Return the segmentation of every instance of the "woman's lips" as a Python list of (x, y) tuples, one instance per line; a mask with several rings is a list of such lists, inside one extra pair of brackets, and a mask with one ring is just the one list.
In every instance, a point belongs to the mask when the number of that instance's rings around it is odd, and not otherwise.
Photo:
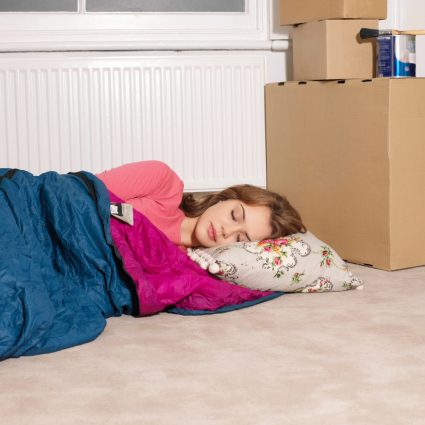
[(215, 230), (212, 224), (211, 223), (208, 229), (208, 234), (211, 239), (215, 241), (216, 241), (216, 235)]

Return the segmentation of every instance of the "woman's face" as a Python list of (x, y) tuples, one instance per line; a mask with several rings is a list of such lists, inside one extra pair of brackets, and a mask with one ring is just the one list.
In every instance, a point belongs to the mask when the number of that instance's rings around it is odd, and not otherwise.
[(271, 236), (272, 229), (270, 224), (271, 212), (269, 208), (264, 206), (250, 206), (239, 200), (226, 200), (218, 203), (208, 208), (198, 219), (194, 231), (194, 235), (199, 245), (206, 247), (229, 244), (240, 241), (256, 241), (265, 239)]

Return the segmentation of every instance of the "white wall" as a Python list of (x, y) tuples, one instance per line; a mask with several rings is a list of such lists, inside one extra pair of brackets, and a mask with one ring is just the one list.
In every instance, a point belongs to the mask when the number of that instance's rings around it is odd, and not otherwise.
[[(425, 0), (398, 0), (400, 4), (399, 9), (399, 19), (397, 29), (403, 30), (414, 29), (425, 29)], [(425, 77), (425, 36), (417, 36), (416, 40), (417, 54), (417, 77)]]
[[(417, 29), (425, 29), (425, 0), (388, 0), (388, 20), (380, 22), (380, 29), (396, 29), (400, 30)], [(425, 77), (425, 36), (418, 36), (416, 40), (417, 56), (417, 77)]]

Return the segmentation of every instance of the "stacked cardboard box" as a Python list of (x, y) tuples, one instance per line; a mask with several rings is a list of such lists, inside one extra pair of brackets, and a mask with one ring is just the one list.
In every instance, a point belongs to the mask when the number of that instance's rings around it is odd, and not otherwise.
[(387, 12), (387, 0), (295, 0), (280, 0), (280, 25), (293, 25), (317, 20), (338, 19), (385, 19)]
[[(406, 79), (374, 78), (369, 74), (351, 80), (352, 73), (340, 70), (336, 80), (326, 81), (331, 73), (321, 73), (317, 81), (293, 81), (267, 85), (266, 90), (267, 183), (269, 189), (285, 194), (300, 212), (307, 227), (320, 238), (335, 248), (345, 260), (389, 270), (425, 265), (425, 128), (425, 79), (414, 78)], [(334, 18), (344, 27), (348, 27), (359, 18), (385, 17), (380, 7), (372, 15), (365, 5), (382, 5), (380, 0), (359, 1), (351, 0), (282, 0), (282, 23), (296, 23), (310, 19)], [(335, 23), (329, 19), (301, 24), (307, 28), (321, 28), (326, 32)], [(312, 34), (305, 40), (313, 51), (323, 40)], [(325, 56), (328, 70), (334, 67), (333, 54), (326, 43)], [(356, 3), (363, 5), (355, 12), (345, 13)], [(345, 5), (338, 13), (331, 6), (337, 3)], [(294, 43), (294, 57), (298, 47)]]
[(378, 29), (378, 19), (385, 19), (387, 10), (386, 0), (280, 0), (280, 21), (282, 25), (295, 24), (293, 31), (293, 67), (295, 80), (317, 80), (359, 78), (372, 78), (374, 74), (374, 42), (360, 40), (358, 34), (362, 27)]

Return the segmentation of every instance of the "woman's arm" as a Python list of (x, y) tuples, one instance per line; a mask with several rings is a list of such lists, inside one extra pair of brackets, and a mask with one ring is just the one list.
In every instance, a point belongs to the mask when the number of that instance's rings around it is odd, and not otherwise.
[(103, 182), (109, 190), (124, 200), (147, 197), (157, 199), (166, 198), (175, 193), (176, 185), (180, 186), (182, 182), (173, 170), (166, 164), (160, 161), (150, 161), (143, 161), (126, 164), (98, 174), (97, 175)]

